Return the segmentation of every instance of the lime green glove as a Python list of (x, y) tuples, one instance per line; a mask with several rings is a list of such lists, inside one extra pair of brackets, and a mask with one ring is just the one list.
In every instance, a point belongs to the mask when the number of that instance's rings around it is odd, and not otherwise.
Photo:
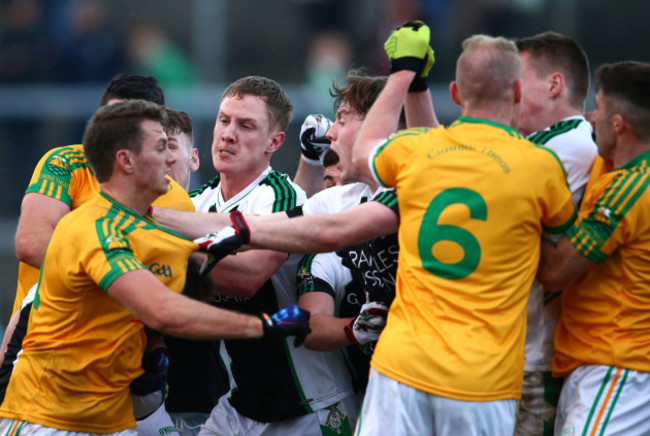
[(392, 73), (402, 70), (410, 70), (419, 73), (424, 69), (429, 48), (430, 34), (430, 30), (428, 26), (421, 21), (408, 21), (391, 33), (384, 45), (385, 50), (391, 63), (390, 73)]
[(427, 55), (424, 61), (424, 65), (421, 72), (413, 79), (409, 88), (408, 92), (422, 92), (428, 89), (427, 81), (426, 80), (429, 73), (431, 69), (435, 62), (434, 50), (428, 46)]

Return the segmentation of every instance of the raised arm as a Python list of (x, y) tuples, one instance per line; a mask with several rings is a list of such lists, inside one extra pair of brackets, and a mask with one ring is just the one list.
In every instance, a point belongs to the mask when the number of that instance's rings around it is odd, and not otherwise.
[(326, 135), (332, 123), (328, 118), (321, 114), (310, 114), (306, 118), (301, 127), (300, 136), (301, 154), (301, 158), (293, 181), (302, 188), (309, 197), (326, 188), (324, 181), (325, 171), (323, 164), (323, 160), (325, 155), (329, 149), (331, 142)]

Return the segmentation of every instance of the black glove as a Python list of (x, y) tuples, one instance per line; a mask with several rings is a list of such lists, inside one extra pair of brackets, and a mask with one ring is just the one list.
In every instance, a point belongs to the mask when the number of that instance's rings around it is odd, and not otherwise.
[(311, 331), (309, 324), (310, 312), (295, 305), (290, 305), (270, 316), (265, 313), (260, 314), (264, 332), (264, 337), (273, 338), (283, 338), (289, 336), (295, 336), (294, 346), (299, 347), (304, 341), (306, 337)]
[(142, 360), (142, 367), (146, 372), (135, 379), (130, 383), (130, 391), (135, 395), (144, 396), (163, 389), (166, 387), (169, 367), (169, 356), (166, 347), (157, 347), (144, 353)]
[(250, 232), (247, 224), (242, 214), (238, 211), (235, 211), (230, 214), (231, 221), (233, 225), (214, 233), (210, 233), (203, 237), (194, 240), (199, 246), (200, 251), (206, 252), (208, 256), (201, 266), (200, 271), (201, 276), (207, 275), (214, 266), (227, 255), (232, 253), (250, 241)]

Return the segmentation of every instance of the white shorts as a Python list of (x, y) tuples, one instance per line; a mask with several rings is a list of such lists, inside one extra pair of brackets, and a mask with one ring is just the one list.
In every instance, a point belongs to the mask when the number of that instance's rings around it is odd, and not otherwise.
[(166, 411), (163, 404), (154, 412), (142, 420), (138, 420), (136, 430), (137, 434), (144, 436), (159, 435), (163, 436), (165, 435), (172, 434), (178, 436), (179, 433), (170, 417)]
[(565, 380), (559, 401), (555, 426), (556, 435), (566, 436), (583, 434), (612, 435), (622, 435), (629, 436), (650, 434), (650, 373), (646, 373), (609, 366), (595, 365), (583, 365), (574, 370)]
[(291, 435), (310, 436), (321, 436), (331, 434), (335, 434), (339, 436), (351, 436), (354, 424), (358, 415), (359, 403), (355, 395), (351, 395), (335, 404), (306, 415), (291, 419), (267, 423), (253, 420), (242, 415), (233, 408), (228, 400), (229, 395), (225, 395), (220, 398), (219, 402), (212, 411), (210, 417), (202, 427), (199, 436), (283, 436)]
[(359, 436), (448, 435), (452, 436), (495, 435), (512, 435), (515, 427), (515, 415), (517, 400), (505, 400), (482, 402), (473, 402), (454, 400), (427, 393), (408, 386), (372, 369), (355, 435)]
[(132, 429), (106, 434), (78, 432), (59, 430), (24, 421), (18, 421), (7, 418), (0, 418), (0, 434), (16, 436), (78, 436), (138, 436), (138, 433)]
[(207, 413), (190, 412), (176, 413), (168, 412), (169, 415), (181, 436), (198, 436), (201, 427), (211, 415)]
[(563, 381), (563, 378), (553, 378), (550, 371), (532, 371), (530, 372), (524, 372), (522, 391), (522, 396), (519, 403), (516, 417), (517, 419), (515, 433), (516, 436), (538, 436), (552, 434), (556, 415), (556, 410)]

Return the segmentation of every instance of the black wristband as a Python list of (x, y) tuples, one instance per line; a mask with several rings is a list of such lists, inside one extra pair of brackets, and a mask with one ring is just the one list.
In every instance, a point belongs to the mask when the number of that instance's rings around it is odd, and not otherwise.
[(391, 60), (391, 64), (390, 73), (394, 73), (398, 71), (405, 70), (413, 71), (417, 73), (421, 71), (424, 66), (424, 60), (416, 57), (404, 57), (400, 58)]
[(426, 78), (422, 77), (416, 76), (412, 81), (409, 87), (408, 92), (410, 93), (423, 92), (427, 90), (428, 86)]

